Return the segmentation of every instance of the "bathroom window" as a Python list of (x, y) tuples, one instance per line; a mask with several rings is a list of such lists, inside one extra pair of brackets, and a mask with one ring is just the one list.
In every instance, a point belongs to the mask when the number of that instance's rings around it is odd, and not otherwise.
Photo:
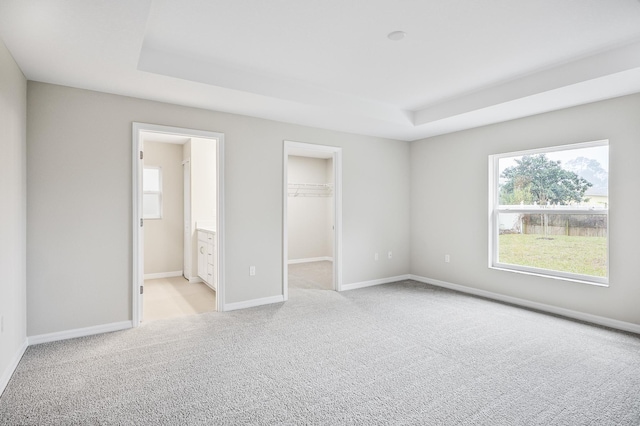
[(162, 169), (159, 167), (149, 167), (145, 166), (143, 172), (143, 219), (162, 219)]

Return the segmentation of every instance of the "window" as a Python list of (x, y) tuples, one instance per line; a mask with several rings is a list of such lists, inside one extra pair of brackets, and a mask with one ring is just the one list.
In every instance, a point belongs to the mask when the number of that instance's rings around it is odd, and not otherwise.
[(490, 256), (489, 267), (603, 285), (608, 285), (608, 212), (609, 208), (608, 191), (608, 140), (527, 151), (493, 155), (489, 157), (490, 177)]
[(144, 167), (143, 174), (143, 219), (162, 219), (162, 175), (160, 167)]

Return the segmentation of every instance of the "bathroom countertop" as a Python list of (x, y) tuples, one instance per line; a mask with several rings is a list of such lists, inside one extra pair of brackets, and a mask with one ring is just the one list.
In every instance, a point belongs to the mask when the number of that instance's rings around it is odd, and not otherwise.
[(216, 231), (216, 224), (215, 220), (198, 220), (196, 221), (196, 225), (195, 227), (197, 231), (201, 231), (211, 233), (215, 233)]
[(199, 226), (195, 229), (198, 231), (201, 231), (211, 233), (215, 233), (215, 229), (213, 227)]

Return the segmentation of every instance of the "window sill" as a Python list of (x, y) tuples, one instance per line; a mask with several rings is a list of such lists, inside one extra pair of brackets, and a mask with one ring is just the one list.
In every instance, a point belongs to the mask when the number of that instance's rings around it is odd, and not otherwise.
[(577, 278), (567, 277), (556, 275), (549, 274), (542, 272), (527, 271), (513, 268), (511, 265), (495, 265), (489, 266), (490, 269), (514, 273), (527, 275), (558, 280), (590, 285), (609, 288), (608, 277), (606, 282), (599, 282), (584, 280)]

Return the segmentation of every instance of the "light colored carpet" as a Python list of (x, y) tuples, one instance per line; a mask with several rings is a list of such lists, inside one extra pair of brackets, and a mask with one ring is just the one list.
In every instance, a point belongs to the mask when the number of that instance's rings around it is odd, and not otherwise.
[(159, 279), (145, 280), (144, 285), (144, 310), (143, 315), (144, 321), (148, 321), (182, 316), (214, 311), (216, 310), (216, 293), (205, 284), (201, 282), (197, 283), (190, 283), (183, 277), (160, 278)]
[(136, 329), (29, 347), (0, 400), (0, 423), (5, 425), (94, 424), (114, 425), (247, 424), (347, 424), (498, 425), (640, 425), (640, 337), (542, 314), (409, 281), (339, 293), (331, 291), (302, 292), (285, 303), (225, 313), (209, 313), (151, 322)]

